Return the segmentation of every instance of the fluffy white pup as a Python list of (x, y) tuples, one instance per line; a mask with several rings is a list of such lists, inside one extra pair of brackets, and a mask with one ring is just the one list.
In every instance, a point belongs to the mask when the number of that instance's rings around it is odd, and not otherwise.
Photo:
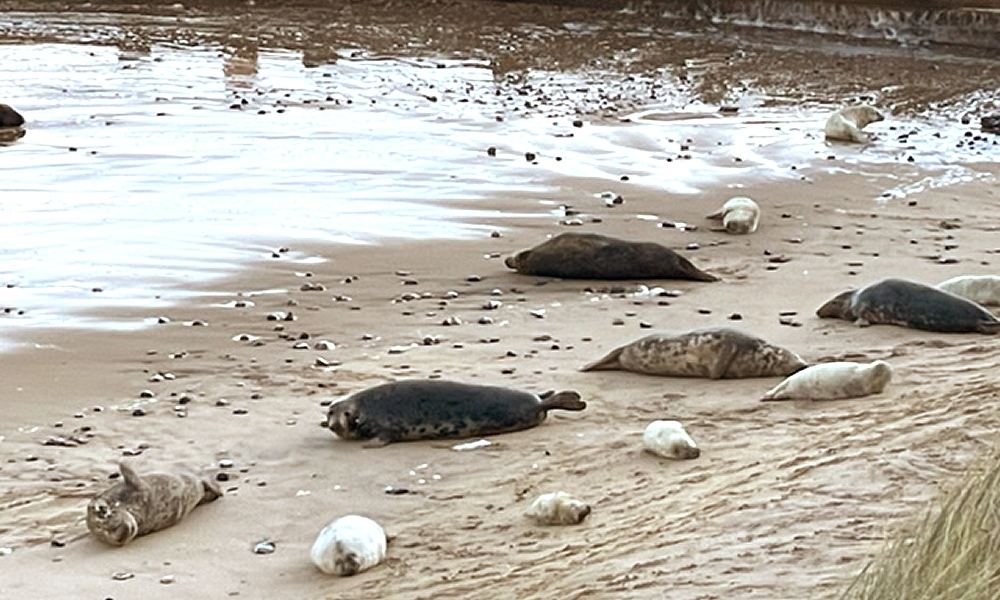
[(679, 422), (658, 420), (649, 424), (644, 431), (643, 438), (643, 444), (646, 451), (669, 459), (692, 459), (700, 457), (700, 450)]
[(760, 217), (760, 207), (755, 201), (747, 197), (734, 197), (725, 202), (720, 209), (706, 216), (709, 219), (721, 220), (726, 231), (733, 234), (747, 234), (756, 231)]
[(578, 524), (591, 513), (591, 508), (585, 503), (562, 491), (541, 495), (534, 501), (526, 513), (528, 517), (543, 525), (565, 525)]
[(939, 284), (938, 288), (985, 306), (1000, 306), (1000, 276), (988, 275), (977, 276), (967, 275), (965, 276), (957, 276)]
[(893, 375), (889, 364), (880, 360), (867, 364), (852, 362), (833, 362), (814, 365), (791, 375), (765, 394), (762, 400), (806, 399), (817, 400), (827, 400), (859, 397), (880, 393), (886, 386)]
[(826, 140), (850, 141), (862, 143), (868, 141), (868, 136), (861, 130), (870, 123), (881, 121), (885, 118), (879, 111), (869, 105), (860, 105), (840, 109), (828, 118), (824, 128)]
[(386, 552), (386, 536), (381, 526), (371, 519), (355, 515), (349, 515), (334, 520), (321, 531), (311, 549), (311, 559), (323, 573), (345, 576), (354, 575), (377, 565), (384, 559)]

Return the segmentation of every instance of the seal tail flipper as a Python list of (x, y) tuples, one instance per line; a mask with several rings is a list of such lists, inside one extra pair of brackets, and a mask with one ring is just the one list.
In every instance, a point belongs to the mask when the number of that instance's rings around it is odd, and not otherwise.
[(545, 411), (556, 409), (560, 409), (574, 411), (580, 411), (585, 409), (587, 405), (576, 391), (569, 390), (559, 392), (549, 396), (540, 403), (541, 408)]
[(706, 215), (705, 219), (720, 220), (724, 217), (725, 211), (722, 207), (720, 209), (710, 214)]
[(692, 265), (693, 272), (690, 275), (690, 279), (696, 281), (711, 282), (720, 281), (719, 277), (710, 274), (697, 268)]
[(602, 358), (581, 368), (580, 371), (613, 370), (621, 370), (620, 357), (623, 351), (623, 348), (617, 348)]

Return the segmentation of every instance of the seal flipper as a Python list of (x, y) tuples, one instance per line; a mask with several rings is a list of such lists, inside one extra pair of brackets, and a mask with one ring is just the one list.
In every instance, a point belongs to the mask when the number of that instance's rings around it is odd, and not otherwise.
[(605, 370), (621, 370), (620, 357), (624, 348), (621, 347), (614, 350), (599, 360), (584, 366), (579, 370), (586, 372), (586, 371)]
[(221, 497), (223, 493), (214, 476), (202, 475), (201, 480), (204, 495), (198, 505), (213, 501)]
[(718, 379), (723, 378), (736, 355), (739, 349), (736, 344), (725, 344), (720, 354), (716, 357), (716, 361), (710, 369), (708, 375), (710, 379)]
[(560, 409), (574, 411), (580, 411), (585, 409), (587, 405), (576, 391), (571, 390), (567, 390), (552, 394), (548, 394), (544, 400), (540, 403), (540, 408), (544, 411), (555, 409)]
[(376, 448), (383, 447), (393, 442), (393, 441), (389, 436), (385, 435), (381, 435), (374, 438), (368, 440), (362, 444), (362, 448)]
[(120, 461), (118, 466), (124, 482), (127, 488), (131, 488), (141, 493), (148, 489), (148, 485), (144, 482), (142, 480), (136, 471), (124, 461)]
[(1000, 333), (1000, 321), (995, 321), (991, 322), (985, 321), (981, 321), (977, 324), (976, 331), (985, 334), (995, 334)]

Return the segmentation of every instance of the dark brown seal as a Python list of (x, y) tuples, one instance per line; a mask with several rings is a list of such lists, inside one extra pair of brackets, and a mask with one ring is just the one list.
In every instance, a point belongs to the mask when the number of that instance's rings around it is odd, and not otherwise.
[(574, 279), (618, 280), (627, 279), (686, 279), (700, 281), (718, 281), (717, 277), (700, 270), (685, 258), (668, 248), (652, 242), (634, 242), (592, 233), (576, 233), (570, 232), (561, 234), (539, 245), (507, 258), (504, 264), (520, 273)]
[(763, 339), (735, 328), (718, 327), (699, 329), (677, 334), (657, 333), (649, 335), (615, 349), (601, 359), (583, 367), (581, 371), (610, 370), (623, 370), (652, 375), (680, 377), (705, 377), (713, 379), (725, 378), (730, 379), (789, 375), (806, 367), (806, 363), (794, 352), (770, 343)]
[(89, 531), (100, 540), (110, 545), (123, 546), (137, 537), (175, 525), (198, 505), (218, 499), (222, 493), (215, 481), (187, 472), (175, 474), (155, 473), (140, 476), (127, 464), (122, 462), (118, 465), (123, 479), (93, 498), (88, 506), (86, 520)]
[(868, 285), (860, 289), (842, 292), (827, 302), (816, 311), (817, 316), (825, 318), (837, 318), (853, 321), (861, 327), (876, 324), (891, 324), (937, 332), (975, 332), (989, 334), (1000, 332), (1000, 323), (994, 315), (978, 304), (932, 286), (904, 279), (888, 278)]
[(24, 118), (18, 112), (8, 105), (4, 104), (0, 104), (0, 142), (12, 142), (24, 136), (25, 132), (23, 127), (25, 122)]
[(349, 440), (371, 440), (365, 446), (376, 447), (399, 441), (467, 437), (518, 431), (539, 425), (546, 417), (548, 410), (557, 409), (576, 411), (583, 410), (586, 406), (576, 391), (547, 392), (539, 395), (502, 387), (478, 385), (442, 380), (405, 380), (375, 386), (353, 394), (330, 405), (325, 425), (340, 437)]

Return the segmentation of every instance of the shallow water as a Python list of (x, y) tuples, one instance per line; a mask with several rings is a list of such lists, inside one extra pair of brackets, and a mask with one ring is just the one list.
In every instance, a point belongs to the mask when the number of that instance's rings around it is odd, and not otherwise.
[[(1000, 158), (997, 136), (978, 132), (978, 116), (996, 112), (1000, 63), (981, 51), (952, 47), (929, 47), (722, 26), (693, 27), (644, 12), (466, 2), (417, 6), (393, 3), (354, 5), (344, 2), (287, 11), (265, 7), (192, 8), (83, 5), (66, 11), (26, 6), (0, 14), (0, 98), (26, 115), (28, 135), (0, 149), (3, 250), (0, 297), (4, 325), (139, 327), (145, 322), (87, 320), (83, 312), (92, 305), (157, 306), (205, 290), (209, 281), (288, 246), (295, 261), (322, 260), (294, 254), (295, 241), (365, 244), (389, 237), (481, 236), (512, 216), (533, 215), (555, 226), (554, 207), (567, 199), (613, 190), (625, 175), (635, 187), (669, 196), (667, 202), (701, 202), (753, 182), (802, 177), (832, 169), (851, 169), (880, 181), (884, 191), (873, 203), (981, 176), (975, 165)], [(876, 142), (862, 147), (828, 144), (822, 139), (822, 123), (833, 108), (863, 99), (887, 111), (887, 120), (869, 127)], [(498, 212), (494, 199), (523, 199), (523, 210)]]

